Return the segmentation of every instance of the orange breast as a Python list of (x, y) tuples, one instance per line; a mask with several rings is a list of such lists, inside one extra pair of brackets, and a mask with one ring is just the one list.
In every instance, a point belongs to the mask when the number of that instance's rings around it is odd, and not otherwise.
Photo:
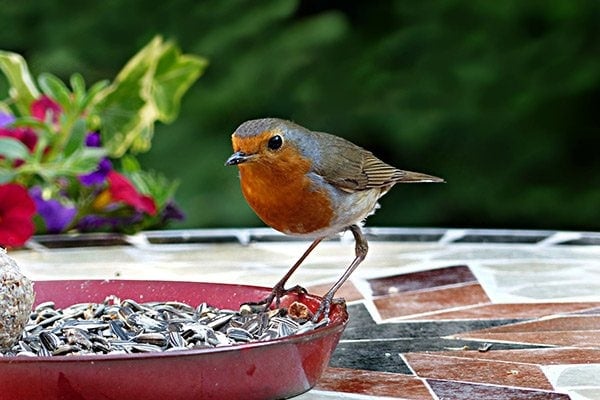
[(291, 150), (286, 149), (277, 154), (277, 160), (261, 160), (245, 163), (239, 165), (242, 191), (248, 203), (260, 218), (268, 225), (279, 231), (289, 234), (307, 234), (328, 227), (333, 218), (331, 203), (325, 189), (316, 187), (312, 181), (306, 175), (310, 167), (309, 161), (299, 157)]

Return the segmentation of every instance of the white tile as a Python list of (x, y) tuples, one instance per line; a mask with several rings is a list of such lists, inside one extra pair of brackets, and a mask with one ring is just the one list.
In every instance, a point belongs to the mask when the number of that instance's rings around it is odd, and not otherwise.
[(600, 399), (600, 364), (571, 364), (569, 365), (556, 365), (542, 366), (542, 369), (550, 382), (557, 391), (569, 394), (572, 399), (583, 399), (587, 400), (592, 399)]

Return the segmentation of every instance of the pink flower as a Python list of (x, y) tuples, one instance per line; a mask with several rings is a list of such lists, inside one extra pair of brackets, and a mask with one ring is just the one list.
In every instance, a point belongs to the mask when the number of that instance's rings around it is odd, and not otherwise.
[(119, 202), (132, 206), (135, 210), (146, 213), (150, 215), (155, 215), (157, 211), (156, 205), (153, 199), (149, 196), (140, 194), (129, 180), (124, 176), (114, 171), (110, 171), (107, 176), (108, 188), (99, 194), (94, 203), (95, 209), (103, 209), (112, 203)]
[(20, 141), (31, 151), (33, 151), (37, 142), (38, 138), (35, 132), (30, 128), (26, 127), (10, 128), (0, 127), (0, 137), (10, 137)]
[(47, 96), (43, 95), (31, 104), (31, 115), (38, 120), (44, 121), (48, 113), (51, 117), (52, 122), (58, 123), (58, 119), (60, 114), (62, 113), (62, 109), (59, 104)]
[(30, 197), (26, 189), (19, 185), (13, 183), (0, 185), (0, 245), (7, 247), (17, 247), (21, 246), (33, 235), (35, 228), (32, 218), (36, 210), (34, 202)]

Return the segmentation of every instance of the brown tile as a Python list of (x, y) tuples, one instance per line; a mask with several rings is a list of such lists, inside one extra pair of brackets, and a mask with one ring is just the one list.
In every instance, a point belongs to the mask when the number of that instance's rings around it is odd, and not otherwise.
[(596, 315), (600, 315), (600, 307), (596, 307), (596, 308), (585, 310), (575, 313), (576, 314), (581, 314)]
[(498, 386), (475, 384), (443, 380), (429, 380), (428, 378), (427, 382), (437, 396), (439, 400), (454, 400), (458, 399), (465, 400), (505, 400), (509, 399), (514, 400), (570, 400), (569, 396), (565, 394), (553, 392), (520, 389)]
[(580, 347), (600, 347), (600, 316), (592, 315), (572, 315), (513, 324), (481, 330), (463, 333), (455, 336), (465, 339), (493, 340), (521, 343), (556, 345)]
[(461, 283), (478, 281), (468, 266), (453, 266), (444, 268), (416, 272), (368, 280), (372, 291), (372, 296), (379, 296), (403, 292), (408, 292)]
[[(468, 358), (482, 360), (491, 360), (530, 364), (541, 365), (585, 364), (592, 363), (600, 363), (600, 349), (562, 348), (525, 349), (503, 350), (496, 350), (492, 347), (489, 351), (485, 352), (475, 351), (477, 350), (436, 352), (435, 354), (441, 356), (449, 356), (463, 358)], [(412, 353), (416, 355), (421, 353)]]
[(597, 303), (523, 303), (521, 304), (492, 304), (480, 305), (453, 311), (446, 311), (416, 318), (420, 320), (446, 320), (467, 319), (471, 320), (476, 319), (520, 319), (545, 317), (552, 315), (576, 312), (583, 312), (591, 310), (599, 304)]
[(407, 293), (401, 293), (380, 297), (373, 300), (379, 312), (382, 319), (387, 319), (442, 310), (455, 307), (489, 303), (490, 301), (479, 283), (468, 283), (463, 285), (454, 287)]
[(531, 332), (475, 332), (454, 336), (463, 339), (474, 339), (488, 341), (496, 341), (544, 345), (569, 346), (583, 348), (600, 348), (600, 330), (589, 331), (559, 331), (551, 332), (547, 331)]
[(467, 358), (444, 356), (433, 353), (408, 353), (403, 356), (418, 377), (426, 378), (452, 380), (526, 388), (548, 390), (553, 390), (552, 386), (539, 366), (521, 363), (491, 360), (482, 360)]
[[(336, 293), (335, 298), (344, 298), (346, 302), (361, 300), (364, 298), (358, 290), (351, 281), (346, 281)], [(306, 288), (309, 293), (318, 295), (322, 296), (330, 289), (334, 282), (326, 284), (314, 285)]]
[(316, 389), (321, 390), (378, 396), (400, 397), (404, 399), (417, 400), (433, 400), (432, 396), (422, 380), (409, 375), (361, 370), (328, 367), (323, 374), (316, 385)]
[(600, 329), (600, 316), (591, 315), (578, 315), (576, 316), (564, 316), (533, 321), (518, 323), (491, 328), (479, 331), (480, 332), (492, 332), (496, 333), (503, 332), (549, 332), (572, 331), (577, 331), (596, 330)]

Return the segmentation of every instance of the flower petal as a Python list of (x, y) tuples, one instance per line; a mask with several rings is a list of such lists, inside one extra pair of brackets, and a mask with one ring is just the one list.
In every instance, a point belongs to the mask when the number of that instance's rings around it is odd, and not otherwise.
[(58, 123), (58, 118), (62, 110), (59, 104), (47, 96), (43, 95), (31, 104), (31, 113), (33, 117), (41, 121), (45, 120), (47, 113), (51, 114), (51, 119), (54, 123)]
[(22, 245), (33, 235), (35, 228), (32, 219), (35, 209), (35, 204), (28, 194), (25, 188), (16, 184), (0, 185), (0, 245), (8, 247), (17, 247)]
[(97, 169), (90, 173), (79, 176), (79, 179), (82, 184), (86, 186), (90, 186), (103, 183), (106, 179), (108, 174), (112, 169), (112, 165), (111, 161), (107, 158), (103, 158), (98, 165)]
[(112, 198), (117, 201), (120, 201), (133, 207), (137, 210), (144, 212), (150, 215), (155, 215), (157, 211), (156, 205), (153, 199), (149, 196), (143, 195), (137, 192), (136, 188), (133, 185), (126, 177), (114, 171), (110, 171), (107, 176), (109, 183), (109, 188)]
[(59, 233), (64, 231), (69, 227), (77, 213), (76, 207), (71, 207), (64, 205), (59, 201), (55, 199), (44, 199), (40, 187), (35, 187), (30, 190), (30, 193), (35, 203), (38, 213), (44, 221), (46, 226), (46, 231), (49, 233)]

